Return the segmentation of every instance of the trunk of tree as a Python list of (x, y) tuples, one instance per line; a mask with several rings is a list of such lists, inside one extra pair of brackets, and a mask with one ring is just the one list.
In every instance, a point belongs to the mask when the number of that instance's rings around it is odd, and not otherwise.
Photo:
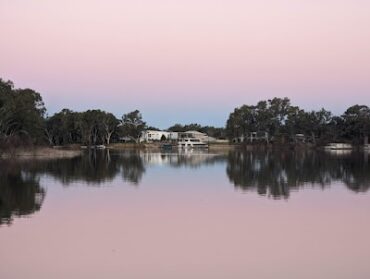
[(93, 131), (92, 136), (93, 144), (96, 145), (97, 140), (98, 136), (98, 132), (96, 128), (94, 128)]
[(110, 144), (110, 140), (112, 133), (108, 133), (106, 137), (106, 144), (109, 145)]
[(311, 132), (312, 140), (313, 144), (316, 145), (316, 140), (314, 132)]
[(364, 145), (367, 145), (369, 142), (368, 143), (369, 139), (368, 135), (367, 134), (364, 138)]
[(109, 145), (110, 144), (110, 140), (113, 133), (113, 132), (106, 131), (106, 144)]
[(53, 137), (50, 132), (46, 129), (45, 128), (45, 133), (50, 145), (52, 146), (54, 144), (53, 139)]

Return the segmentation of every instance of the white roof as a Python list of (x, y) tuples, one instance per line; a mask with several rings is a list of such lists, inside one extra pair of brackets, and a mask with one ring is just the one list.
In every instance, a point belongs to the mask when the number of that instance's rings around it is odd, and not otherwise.
[(184, 133), (192, 134), (205, 135), (206, 137), (206, 134), (198, 131), (192, 130), (194, 131), (190, 130), (192, 131), (187, 131)]

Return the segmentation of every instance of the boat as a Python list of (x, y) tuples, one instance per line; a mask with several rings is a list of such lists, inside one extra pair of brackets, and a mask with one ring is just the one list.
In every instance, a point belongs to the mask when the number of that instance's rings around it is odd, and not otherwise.
[(199, 139), (193, 138), (183, 138), (178, 141), (178, 148), (198, 148), (203, 149), (208, 148), (208, 145), (209, 144), (205, 143)]
[(82, 146), (79, 148), (84, 149), (106, 149), (106, 146), (104, 145), (92, 145), (90, 146)]
[(349, 150), (353, 149), (353, 146), (351, 144), (345, 143), (330, 143), (324, 147), (326, 148), (324, 149), (329, 150)]

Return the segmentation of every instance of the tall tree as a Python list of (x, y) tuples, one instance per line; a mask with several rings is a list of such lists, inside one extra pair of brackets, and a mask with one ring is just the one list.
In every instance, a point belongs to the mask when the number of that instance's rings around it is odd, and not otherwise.
[(124, 135), (131, 138), (132, 139), (137, 143), (139, 143), (140, 137), (146, 126), (146, 123), (143, 121), (142, 116), (139, 110), (134, 110), (136, 111), (133, 111), (123, 115), (121, 121), (121, 125), (123, 132)]
[(360, 143), (361, 140), (367, 141), (368, 137), (370, 133), (370, 108), (365, 105), (356, 105), (349, 107), (346, 111), (342, 116), (344, 123), (344, 133), (347, 138), (352, 139), (357, 143)]
[(0, 136), (5, 140), (16, 136), (35, 142), (40, 141), (43, 137), (43, 118), (46, 110), (40, 94), (30, 89), (14, 89), (13, 84), (11, 81), (6, 82), (0, 79)]
[(113, 114), (104, 112), (102, 116), (101, 122), (101, 126), (102, 128), (104, 140), (107, 145), (109, 145), (112, 136), (117, 130), (118, 124), (119, 126), (119, 121)]

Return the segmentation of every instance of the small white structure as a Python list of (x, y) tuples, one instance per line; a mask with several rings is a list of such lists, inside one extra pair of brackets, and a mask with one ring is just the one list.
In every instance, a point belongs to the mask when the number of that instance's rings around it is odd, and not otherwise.
[(176, 132), (161, 131), (151, 130), (145, 130), (147, 131), (143, 131), (141, 136), (140, 138), (140, 142), (146, 142), (161, 141), (162, 139), (166, 140), (170, 140), (170, 141), (179, 139), (178, 138), (178, 133)]
[(197, 131), (192, 130), (188, 131), (179, 133), (179, 139), (186, 138), (191, 138), (198, 139), (203, 142), (215, 142), (216, 140), (215, 138), (211, 137), (210, 137), (205, 133), (204, 133)]
[(234, 138), (232, 141), (235, 143), (239, 143), (248, 142), (252, 143), (257, 140), (262, 140), (267, 142), (268, 144), (269, 140), (269, 136), (268, 132), (263, 132), (263, 131), (261, 132), (251, 132), (246, 134), (248, 135), (244, 135)]
[(330, 143), (324, 147), (326, 148), (324, 149), (331, 150), (349, 150), (353, 148), (354, 147), (350, 144), (344, 143)]
[(185, 148), (183, 149), (192, 148), (208, 148), (208, 144), (197, 138), (182, 138), (178, 140), (178, 148)]

